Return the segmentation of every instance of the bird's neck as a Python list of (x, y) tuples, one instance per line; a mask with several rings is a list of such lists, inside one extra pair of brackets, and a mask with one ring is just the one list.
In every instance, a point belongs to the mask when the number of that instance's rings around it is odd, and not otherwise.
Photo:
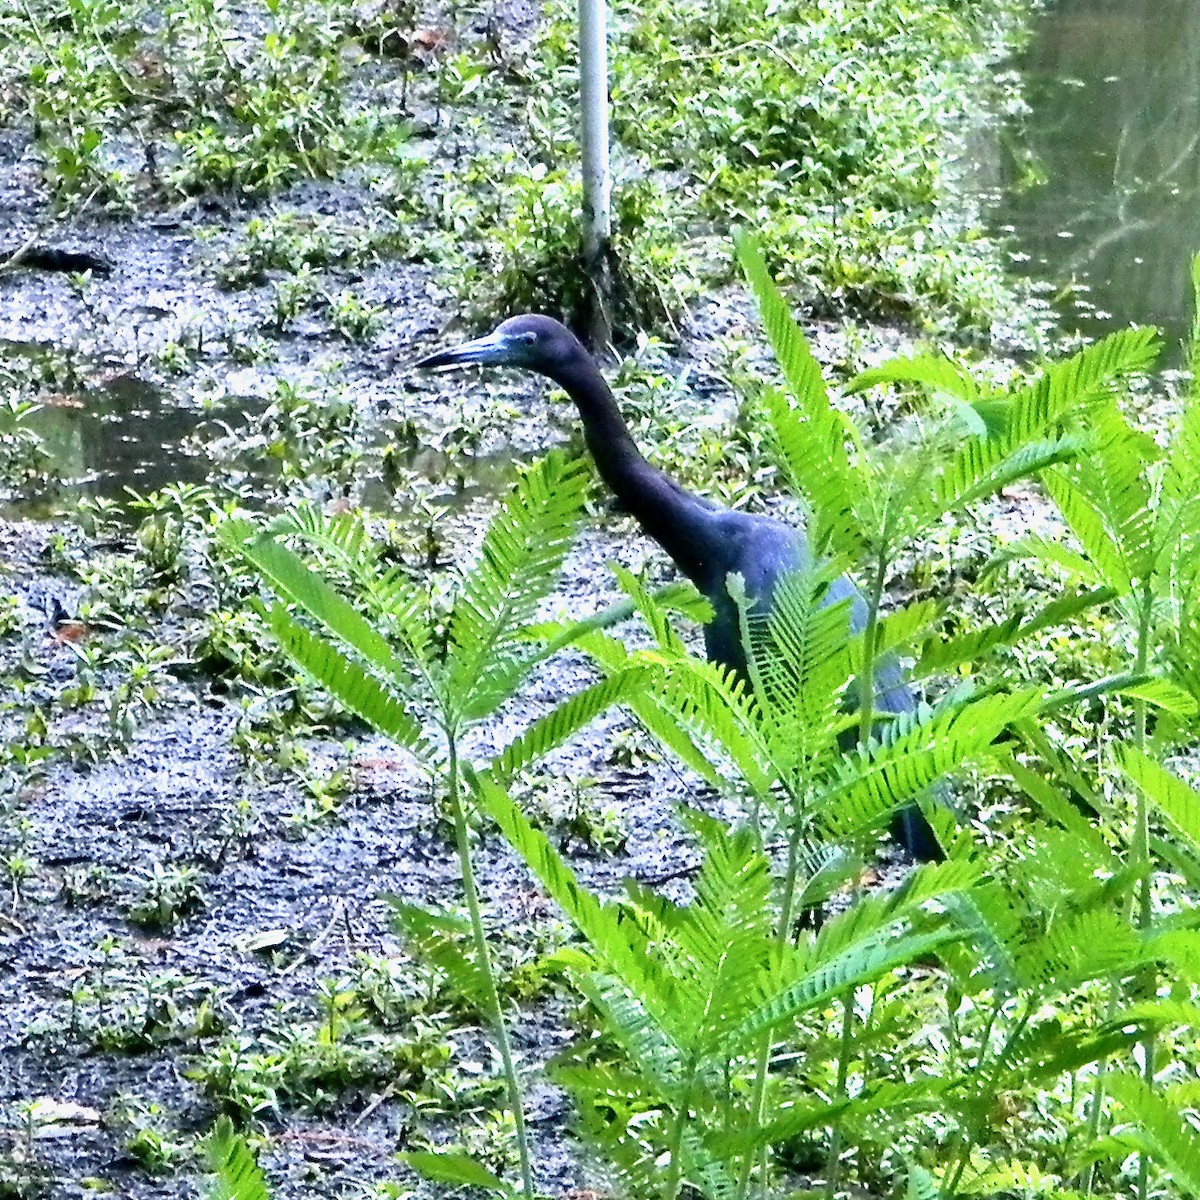
[(649, 536), (662, 546), (684, 573), (694, 579), (703, 568), (704, 549), (698, 542), (699, 524), (709, 510), (705, 504), (646, 461), (634, 443), (611, 390), (590, 357), (583, 354), (586, 361), (558, 380), (574, 401), (582, 419), (586, 443), (603, 481)]

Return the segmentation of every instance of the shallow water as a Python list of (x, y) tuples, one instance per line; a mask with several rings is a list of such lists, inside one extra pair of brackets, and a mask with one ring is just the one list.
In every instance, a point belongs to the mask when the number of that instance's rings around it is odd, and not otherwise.
[(51, 511), (82, 496), (121, 498), (129, 487), (144, 494), (170, 483), (204, 483), (210, 465), (187, 446), (190, 439), (210, 417), (169, 402), (163, 391), (133, 374), (120, 374), (79, 392), (54, 398), (29, 419), (51, 458), (57, 479), (38, 488), (25, 498), (21, 507)]
[[(263, 398), (227, 395), (202, 407), (182, 402), (171, 391), (128, 371), (107, 374), (77, 391), (51, 395), (27, 419), (50, 459), (50, 471), (3, 507), (6, 515), (46, 519), (72, 511), (83, 497), (127, 502), (132, 492), (143, 496), (171, 484), (217, 484), (224, 493), (236, 488), (241, 504), (255, 509), (270, 496), (278, 465), (254, 449), (214, 457), (205, 449), (217, 439), (252, 431), (254, 420), (266, 404)], [(397, 511), (405, 506), (388, 474), (415, 476), (435, 485), (437, 504), (454, 510), (477, 496), (498, 493), (510, 483), (514, 464), (530, 457), (509, 448), (497, 453), (468, 455), (419, 444), (394, 447), (389, 472), (375, 454), (363, 459), (357, 487), (364, 505), (378, 512)], [(3, 348), (8, 357), (46, 354), (45, 347), (7, 343)], [(378, 447), (387, 440), (387, 429), (381, 425), (373, 439)]]
[(1009, 123), (993, 226), (1010, 234), (1017, 253), (1016, 268), (1059, 288), (1056, 305), (1068, 327), (1095, 336), (1132, 322), (1158, 324), (1172, 346), (1187, 334), (1191, 310), (1190, 259), (1200, 248), (1200, 6), (1195, 0), (1055, 0), (1038, 20), (1033, 41), (1018, 63), (1031, 111)]

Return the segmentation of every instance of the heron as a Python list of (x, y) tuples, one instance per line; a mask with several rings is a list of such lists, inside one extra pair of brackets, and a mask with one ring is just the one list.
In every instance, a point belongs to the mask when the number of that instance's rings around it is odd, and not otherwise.
[[(748, 670), (738, 608), (728, 589), (728, 576), (741, 575), (745, 596), (755, 612), (768, 612), (777, 583), (787, 573), (813, 566), (807, 538), (801, 529), (775, 518), (725, 508), (691, 492), (646, 459), (637, 448), (612, 392), (593, 357), (565, 326), (547, 315), (525, 314), (508, 318), (487, 335), (429, 354), (414, 365), (421, 370), (472, 365), (519, 367), (549, 378), (566, 392), (579, 412), (587, 446), (602, 480), (648, 536), (660, 546), (711, 605), (714, 616), (703, 628), (707, 658), (745, 677)], [(898, 812), (892, 821), (892, 837), (915, 859), (927, 862), (945, 857), (933, 832), (918, 808), (911, 806)], [(903, 714), (915, 710), (915, 699), (894, 657), (877, 664), (875, 707), (882, 714)], [(866, 605), (852, 581), (844, 575), (833, 580), (824, 594), (824, 603), (850, 602), (852, 630), (860, 633), (866, 622)]]

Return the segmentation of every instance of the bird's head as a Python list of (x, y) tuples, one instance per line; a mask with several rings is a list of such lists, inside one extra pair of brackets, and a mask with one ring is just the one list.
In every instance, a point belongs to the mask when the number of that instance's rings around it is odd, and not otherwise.
[(420, 369), (446, 368), (472, 364), (510, 366), (531, 370), (557, 380), (577, 357), (586, 353), (576, 337), (558, 321), (544, 315), (524, 314), (507, 319), (485, 336), (435, 352), (413, 364)]

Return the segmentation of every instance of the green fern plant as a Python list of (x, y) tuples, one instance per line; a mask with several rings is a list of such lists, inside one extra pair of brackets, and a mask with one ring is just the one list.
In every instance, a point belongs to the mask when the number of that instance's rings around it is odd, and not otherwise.
[[(848, 603), (824, 604), (832, 569), (819, 567), (782, 580), (769, 615), (752, 612), (733, 579), (749, 655), (748, 681), (688, 655), (664, 608), (624, 571), (617, 578), (656, 639), (653, 650), (632, 652), (602, 629), (574, 630), (579, 644), (607, 672), (621, 673), (649, 657), (657, 666), (656, 687), (634, 696), (629, 706), (663, 741), (715, 783), (735, 780), (749, 798), (750, 822), (739, 843), (742, 854), (778, 836), (787, 848), (780, 877), (755, 873), (752, 894), (741, 898), (733, 882), (722, 892), (724, 909), (754, 912), (754, 943), (777, 965), (799, 948), (832, 945), (842, 936), (872, 936), (911, 901), (919, 912), (931, 878), (952, 892), (969, 891), (980, 878), (983, 855), (966, 848), (938, 870), (922, 868), (892, 897), (857, 896), (843, 914), (810, 938), (797, 924), (857, 872), (861, 860), (834, 847), (859, 840), (966, 761), (988, 757), (994, 740), (1010, 721), (1035, 714), (1042, 700), (1038, 691), (995, 694), (965, 690), (928, 709), (897, 718), (866, 745), (846, 755), (841, 738), (859, 719), (845, 708), (862, 654), (861, 637), (850, 636)], [(602, 1110), (628, 1114), (638, 1135), (593, 1127), (641, 1194), (669, 1194), (683, 1180), (714, 1195), (745, 1195), (756, 1169), (765, 1187), (771, 1170), (767, 1146), (824, 1124), (840, 1129), (850, 1120), (887, 1110), (893, 1120), (936, 1101), (928, 1086), (873, 1089), (860, 1106), (843, 1093), (854, 1049), (844, 1035), (836, 1053), (839, 1101), (814, 1104), (811, 1096), (787, 1097), (795, 1118), (770, 1118), (786, 1093), (767, 1067), (777, 1053), (794, 1054), (767, 1022), (751, 1049), (720, 1044), (726, 1071), (720, 1090), (684, 1072), (647, 1079), (631, 1035), (623, 1044), (622, 1078), (633, 1077), (627, 1095), (591, 1094), (583, 1068), (569, 1075), (584, 1115)], [(483, 803), (598, 953), (608, 954), (605, 979), (620, 977), (619, 991), (585, 989), (611, 1028), (635, 993), (640, 1013), (667, 1027), (670, 1063), (708, 1062), (686, 1039), (699, 1033), (698, 1017), (669, 992), (662, 1008), (650, 1009), (644, 992), (657, 983), (633, 978), (645, 956), (597, 942), (612, 931), (557, 863), (547, 865), (544, 838), (529, 839), (522, 823), (492, 788)], [(645, 955), (674, 964), (679, 956), (663, 944), (701, 911), (679, 913), (636, 887), (631, 892), (632, 928), (646, 930), (646, 913), (670, 914), (665, 933), (649, 932)], [(731, 852), (720, 829), (692, 818), (709, 856), (705, 870), (716, 869)], [(958, 935), (958, 931), (921, 917), (912, 928)], [(538, 633), (549, 640), (567, 635), (561, 626), (544, 626)], [(694, 1113), (685, 1138), (675, 1125), (684, 1110)], [(952, 846), (949, 818), (930, 812)], [(969, 912), (969, 901), (956, 906), (943, 896), (944, 910)], [(710, 886), (704, 875), (696, 884), (699, 904)], [(712, 982), (691, 981), (699, 996)], [(722, 1140), (732, 1125), (740, 1131), (732, 1141)], [(693, 1087), (709, 1098), (702, 1108)], [(647, 1105), (659, 1116), (647, 1124)]]
[[(1057, 464), (1072, 462), (1087, 441), (1076, 418), (1108, 398), (1119, 379), (1150, 366), (1158, 350), (1153, 330), (1129, 330), (1118, 333), (1043, 372), (1032, 384), (1008, 395), (981, 394), (972, 379), (947, 360), (928, 357), (901, 361), (861, 374), (849, 387), (850, 392), (887, 382), (919, 383), (950, 403), (950, 419), (932, 422), (914, 441), (877, 448), (862, 437), (850, 418), (831, 404), (821, 371), (752, 239), (743, 233), (737, 239), (738, 254), (788, 390), (764, 386), (762, 397), (782, 470), (808, 511), (808, 528), (815, 552), (845, 567), (862, 568), (867, 625), (859, 671), (860, 730), (865, 741), (874, 721), (874, 665), (880, 654), (880, 607), (890, 571), (900, 551), (944, 520), (1017, 480)], [(1035, 629), (1045, 624), (1045, 615), (1031, 623)], [(1095, 603), (1106, 593), (1086, 596)], [(922, 631), (914, 621), (911, 635)]]
[[(559, 952), (578, 987), (602, 1016), (606, 1034), (619, 1050), (619, 1064), (592, 1063), (585, 1052), (560, 1059), (556, 1077), (575, 1095), (584, 1129), (597, 1139), (634, 1193), (675, 1198), (685, 1186), (711, 1198), (734, 1196), (743, 1165), (784, 1133), (763, 1121), (759, 1097), (748, 1087), (762, 1037), (787, 1032), (847, 989), (868, 983), (940, 949), (959, 935), (933, 914), (932, 907), (970, 884), (978, 872), (960, 861), (922, 867), (893, 895), (863, 901), (796, 941), (777, 937), (779, 896), (757, 834), (748, 825), (730, 830), (694, 812), (686, 815), (705, 852), (692, 903), (682, 907), (643, 887), (628, 883), (625, 902), (604, 902), (583, 887), (544, 835), (534, 828), (493, 778), (479, 779), (479, 802), (583, 937), (586, 947)], [(810, 1101), (803, 1108), (802, 1125), (814, 1128), (841, 1116), (851, 1104)], [(791, 1134), (802, 1119), (791, 1117), (784, 1132)], [(917, 1105), (915, 1088), (902, 1101)], [(874, 1092), (861, 1106), (881, 1103)]]
[[(944, 520), (1018, 479), (1037, 473), (1049, 481), (1078, 480), (1089, 474), (1097, 445), (1115, 443), (1127, 447), (1106, 472), (1108, 491), (1126, 492), (1130, 461), (1140, 450), (1118, 434), (1114, 392), (1122, 379), (1153, 364), (1158, 350), (1153, 330), (1124, 330), (1047, 369), (1031, 384), (1007, 395), (981, 393), (972, 379), (947, 360), (928, 356), (885, 365), (852, 381), (850, 391), (894, 381), (921, 385), (940, 400), (947, 417), (929, 422), (910, 443), (891, 438), (882, 451), (862, 437), (849, 418), (832, 405), (819, 368), (753, 242), (743, 234), (737, 251), (789, 390), (765, 387), (762, 396), (781, 467), (807, 509), (814, 551), (845, 567), (863, 569), (866, 626), (857, 665), (860, 740), (867, 745), (875, 724), (874, 667), (885, 647), (880, 608), (890, 570), (900, 551)], [(1091, 575), (1076, 592), (1037, 613), (972, 632), (955, 647), (925, 655), (927, 661), (949, 663), (961, 655), (988, 653), (1117, 595), (1131, 569)], [(1136, 540), (1143, 529), (1136, 496), (1114, 511), (1115, 531)], [(892, 618), (910, 640), (923, 632), (920, 611)], [(1111, 681), (1111, 686), (1144, 686), (1147, 662), (1139, 655), (1128, 678)], [(827, 1197), (836, 1190), (837, 1141), (830, 1151)], [(847, 1003), (843, 1041), (851, 1040), (851, 1009)], [(1086, 445), (1088, 467), (1077, 456)]]
[[(226, 543), (253, 565), (279, 598), (266, 612), (271, 629), (293, 659), (344, 706), (405, 749), (444, 791), (452, 820), (470, 923), (470, 942), (437, 960), (458, 971), (457, 982), (475, 999), (491, 1025), (504, 1068), (517, 1131), (524, 1194), (533, 1196), (533, 1177), (519, 1081), (493, 972), (471, 860), (466, 781), (479, 765), (463, 760), (462, 741), (469, 728), (493, 716), (515, 693), (545, 654), (525, 636), (538, 606), (553, 587), (575, 531), (588, 477), (580, 464), (555, 453), (527, 471), (488, 528), (477, 561), (449, 582), (444, 603), (396, 569), (382, 573), (363, 527), (347, 517), (325, 518), (311, 512), (280, 520), (264, 532), (241, 520), (228, 520), (221, 531)], [(605, 708), (637, 695), (648, 672), (639, 664), (583, 690), (537, 721), (503, 749), (493, 767), (498, 777), (509, 778), (560, 744)], [(283, 543), (288, 538), (318, 549), (347, 579), (368, 615), (345, 599)], [(416, 945), (430, 946), (455, 932), (417, 908), (398, 904), (396, 911)]]
[[(1107, 398), (1088, 415), (1092, 436), (1087, 463), (1061, 464), (1044, 470), (1041, 477), (1073, 540), (1073, 545), (1033, 535), (1013, 546), (1011, 553), (1037, 560), (1053, 573), (1087, 589), (1105, 592), (1118, 624), (1115, 645), (1128, 647), (1126, 666), (1131, 675), (1147, 680), (1133, 695), (1132, 749), (1167, 749), (1195, 731), (1200, 702), (1200, 609), (1197, 604), (1200, 581), (1200, 382), (1200, 258), (1191, 266), (1196, 303), (1191, 345), (1193, 379), (1171, 439), (1165, 447), (1129, 423), (1115, 399)], [(1127, 876), (1139, 927), (1146, 933), (1152, 928), (1155, 873), (1148, 794), (1137, 789)], [(1148, 1034), (1143, 1049), (1143, 1077), (1148, 1088), (1153, 1082), (1153, 1036)], [(1092, 1101), (1094, 1131), (1098, 1134), (1103, 1092), (1101, 1075)], [(1148, 1192), (1148, 1156), (1142, 1155), (1137, 1194), (1143, 1200)], [(1152, 737), (1148, 718), (1151, 706), (1159, 711)], [(1152, 971), (1138, 986), (1151, 987)]]

